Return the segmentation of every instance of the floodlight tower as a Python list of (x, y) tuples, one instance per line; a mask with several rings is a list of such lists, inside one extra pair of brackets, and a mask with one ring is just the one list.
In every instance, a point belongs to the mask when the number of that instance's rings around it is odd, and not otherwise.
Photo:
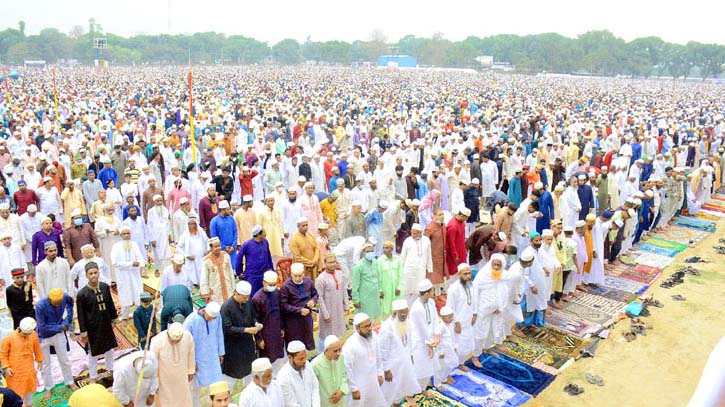
[(107, 39), (103, 37), (94, 38), (93, 43), (93, 47), (95, 50), (95, 65), (98, 73), (100, 69), (105, 69), (107, 72), (108, 66), (108, 62), (105, 58), (105, 51), (107, 47)]

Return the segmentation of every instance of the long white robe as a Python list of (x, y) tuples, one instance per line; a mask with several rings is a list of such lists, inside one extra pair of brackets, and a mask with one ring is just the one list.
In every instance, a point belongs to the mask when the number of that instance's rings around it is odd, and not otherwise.
[(7, 287), (12, 281), (11, 271), (15, 268), (26, 268), (26, 259), (20, 247), (12, 244), (8, 247), (0, 243), (0, 278), (4, 280)]
[(285, 401), (282, 390), (278, 383), (273, 380), (264, 392), (257, 384), (252, 383), (244, 388), (239, 398), (239, 407), (285, 407)]
[[(552, 291), (553, 278), (556, 268), (561, 267), (561, 264), (557, 258), (553, 244), (548, 246), (548, 247), (543, 242), (538, 251), (541, 265), (544, 270), (546, 285), (544, 289), (544, 294), (547, 299), (550, 298)], [(548, 275), (545, 274), (548, 270)]]
[(461, 332), (457, 334), (454, 333), (459, 361), (461, 364), (467, 360), (474, 351), (474, 327), (471, 322), (473, 314), (477, 312), (475, 306), (475, 299), (477, 294), (471, 281), (469, 281), (467, 288), (458, 280), (449, 287), (447, 294), (446, 305), (453, 310), (454, 322), (460, 323)]
[[(114, 379), (113, 383), (112, 392), (114, 396), (122, 405), (126, 405), (134, 401), (138, 392), (139, 406), (147, 406), (145, 401), (148, 395), (156, 394), (159, 386), (158, 375), (154, 374), (147, 378), (142, 379), (139, 387), (139, 375), (133, 363), (137, 360), (143, 359), (145, 351), (137, 351), (129, 355), (123, 357), (115, 362), (113, 374)], [(152, 353), (145, 354), (147, 364), (153, 367), (157, 365), (156, 356)]]
[(436, 352), (435, 357), (439, 363), (435, 375), (435, 384), (437, 385), (446, 380), (450, 374), (459, 364), (459, 359), (455, 340), (454, 323), (452, 322), (447, 324), (442, 321), (439, 321), (440, 335), (440, 340), (439, 344), (436, 348)]
[(71, 275), (69, 264), (67, 260), (60, 257), (56, 257), (55, 261), (51, 262), (47, 258), (40, 262), (36, 268), (36, 281), (38, 298), (43, 298), (47, 297), (50, 291), (55, 288), (60, 288), (65, 293), (72, 296), (75, 292)]
[(590, 273), (585, 273), (583, 276), (583, 282), (587, 284), (592, 284), (603, 285), (605, 280), (604, 263), (604, 241), (609, 230), (611, 224), (609, 221), (603, 222), (598, 218), (592, 228), (593, 249), (597, 253), (597, 257), (593, 258)]
[(141, 216), (137, 216), (136, 220), (133, 220), (130, 216), (121, 222), (121, 225), (131, 228), (131, 240), (135, 242), (138, 246), (139, 252), (142, 257), (142, 267), (146, 264), (147, 260), (146, 249), (146, 245), (149, 245), (150, 238), (146, 224)]
[[(540, 256), (537, 251), (534, 257), (534, 260), (531, 266), (524, 270), (524, 278), (525, 286), (524, 293), (526, 300), (527, 312), (533, 312), (539, 310), (545, 310), (547, 306), (548, 297), (545, 296), (546, 282), (545, 274), (541, 264)], [(538, 293), (534, 294), (531, 289), (533, 287), (537, 287)]]
[[(122, 307), (128, 307), (134, 304), (138, 304), (140, 300), (140, 295), (143, 290), (143, 285), (141, 280), (140, 269), (143, 265), (143, 258), (140, 250), (136, 242), (123, 240), (116, 243), (111, 250), (111, 262), (115, 268), (116, 272), (116, 278), (119, 300)], [(138, 262), (140, 266), (133, 266), (133, 262)]]
[(383, 393), (387, 401), (387, 405), (395, 404), (405, 397), (415, 395), (421, 391), (420, 386), (415, 377), (415, 372), (411, 358), (411, 337), (410, 324), (405, 322), (405, 334), (398, 333), (398, 320), (393, 315), (383, 322), (378, 337), (378, 343), (382, 366), (382, 371), (391, 371), (393, 378), (391, 382), (385, 381), (381, 387)]
[[(578, 270), (583, 270), (583, 265), (587, 262), (588, 258), (584, 238), (575, 232), (571, 240), (575, 243), (577, 248), (576, 251)], [(573, 269), (564, 284), (563, 293), (566, 294), (576, 291), (576, 286), (580, 284), (582, 280), (582, 274)]]
[(355, 391), (359, 391), (361, 396), (360, 400), (351, 400), (350, 407), (381, 407), (386, 406), (386, 400), (378, 383), (378, 377), (383, 375), (382, 365), (377, 343), (377, 336), (373, 333), (370, 339), (367, 339), (355, 332), (347, 339), (342, 349), (348, 380), (348, 386), (350, 394)]
[(425, 305), (419, 297), (415, 300), (410, 308), (410, 312), (408, 322), (411, 326), (411, 351), (417, 379), (426, 379), (433, 376), (438, 366), (438, 361), (434, 356), (430, 357), (428, 344), (433, 342), (435, 336), (440, 334), (440, 328), (438, 325), (438, 317), (435, 303), (430, 299)]
[(430, 239), (428, 237), (421, 235), (418, 240), (411, 237), (406, 238), (402, 246), (400, 258), (403, 271), (403, 289), (401, 295), (414, 295), (418, 293), (417, 288), (417, 284), (426, 277), (426, 274), (433, 272), (433, 268)]
[(43, 219), (43, 215), (37, 213), (33, 216), (29, 216), (29, 211), (19, 217), (26, 241), (24, 243), (26, 244), (24, 252), (26, 259), (32, 259), (32, 241), (33, 235), (37, 232), (41, 230), (41, 220)]
[(504, 274), (503, 277), (507, 284), (508, 298), (504, 311), (504, 317), (505, 321), (504, 328), (507, 336), (511, 334), (511, 326), (516, 322), (520, 322), (524, 321), (523, 312), (520, 304), (523, 298), (525, 285), (523, 276), (524, 270), (519, 261), (515, 261)]
[[(171, 256), (171, 252), (169, 243), (170, 227), (170, 218), (168, 209), (163, 206), (154, 206), (148, 210), (147, 230), (149, 235), (149, 244), (154, 261), (158, 271), (163, 270)], [(155, 248), (150, 242), (155, 242)]]
[[(116, 216), (112, 216), (110, 219), (106, 216), (96, 219), (94, 230), (99, 240), (101, 253), (101, 256), (110, 267), (111, 281), (116, 281), (116, 275), (115, 268), (111, 261), (111, 250), (116, 243), (121, 240), (120, 233), (121, 221)], [(80, 284), (79, 287), (83, 287)]]
[(563, 219), (562, 221), (564, 225), (574, 227), (576, 222), (579, 218), (579, 212), (581, 209), (581, 203), (578, 197), (576, 187), (568, 186), (562, 195), (562, 199), (560, 199), (560, 213)]
[(181, 236), (188, 228), (188, 222), (189, 216), (193, 214), (197, 219), (197, 225), (198, 223), (198, 215), (192, 210), (187, 214), (180, 208), (173, 214), (171, 227), (173, 240), (178, 243)]
[(504, 278), (505, 270), (502, 270), (502, 274), (500, 279), (494, 280), (491, 273), (491, 261), (488, 262), (477, 274), (473, 282), (476, 294), (475, 304), (476, 306), (477, 320), (474, 328), (474, 334), (476, 341), (476, 345), (482, 347), (475, 350), (488, 349), (497, 344), (501, 344), (506, 336), (506, 326), (507, 320), (505, 311), (510, 301), (510, 295), (509, 286)]
[(287, 362), (280, 370), (277, 375), (276, 380), (282, 389), (283, 394), (286, 406), (305, 407), (320, 407), (320, 398), (319, 383), (317, 377), (308, 362), (302, 372), (298, 372)]

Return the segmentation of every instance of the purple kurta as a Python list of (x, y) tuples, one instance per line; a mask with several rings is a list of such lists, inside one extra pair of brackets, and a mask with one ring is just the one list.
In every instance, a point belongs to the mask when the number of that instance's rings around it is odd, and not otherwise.
[(269, 293), (263, 290), (258, 290), (252, 298), (252, 301), (257, 321), (263, 325), (263, 329), (256, 335), (256, 340), (258, 344), (262, 339), (265, 344), (265, 349), (259, 349), (259, 356), (269, 358), (271, 362), (284, 357), (284, 345), (281, 332), (283, 330), (279, 297), (279, 291)]
[(301, 311), (306, 305), (308, 301), (313, 300), (316, 304), (318, 300), (317, 291), (312, 280), (308, 277), (304, 277), (302, 284), (298, 285), (293, 282), (291, 278), (284, 282), (280, 290), (280, 298), (285, 329), (285, 335), (284, 339), (286, 344), (297, 339), (305, 344), (307, 350), (313, 350), (316, 348), (313, 335), (313, 328), (312, 311), (306, 316), (301, 316)]

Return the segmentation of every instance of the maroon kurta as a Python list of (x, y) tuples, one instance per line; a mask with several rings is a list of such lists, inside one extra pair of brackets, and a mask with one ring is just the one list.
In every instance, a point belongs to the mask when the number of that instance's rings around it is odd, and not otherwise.
[(284, 357), (284, 344), (281, 333), (283, 329), (281, 314), (280, 296), (279, 291), (270, 293), (260, 289), (252, 296), (252, 301), (257, 320), (264, 327), (255, 337), (258, 344), (262, 339), (265, 344), (265, 349), (259, 349), (259, 356), (269, 358), (271, 362)]
[(285, 328), (285, 344), (295, 340), (299, 340), (305, 344), (307, 350), (313, 350), (316, 348), (313, 334), (313, 328), (312, 311), (306, 316), (301, 316), (301, 310), (306, 307), (308, 301), (313, 300), (316, 304), (318, 300), (318, 295), (313, 282), (309, 277), (304, 277), (302, 284), (298, 285), (293, 282), (291, 278), (285, 281), (280, 288), (280, 298), (283, 320), (283, 324)]
[(446, 227), (446, 263), (448, 268), (448, 272), (451, 276), (456, 274), (458, 265), (467, 261), (467, 257), (465, 235), (465, 223), (458, 220), (457, 218), (453, 217)]
[(428, 224), (423, 234), (430, 239), (431, 245), (431, 251), (433, 267), (433, 272), (428, 277), (432, 284), (440, 284), (444, 282), (446, 275), (445, 271), (446, 269), (446, 228), (445, 226), (434, 221)]
[(211, 221), (218, 212), (217, 206), (218, 202), (218, 197), (213, 204), (210, 201), (208, 196), (204, 196), (199, 202), (199, 223), (202, 228), (209, 235), (210, 231), (209, 230)]

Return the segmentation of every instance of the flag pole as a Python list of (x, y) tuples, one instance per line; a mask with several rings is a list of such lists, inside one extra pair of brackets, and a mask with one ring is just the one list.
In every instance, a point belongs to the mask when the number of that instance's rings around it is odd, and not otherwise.
[(192, 71), (190, 67), (188, 75), (189, 97), (189, 107), (190, 127), (190, 131), (192, 154), (192, 160), (195, 164), (197, 159), (196, 154), (195, 140), (194, 129), (193, 102), (193, 95), (192, 84), (193, 86)]
[(53, 77), (53, 91), (54, 95), (55, 113), (55, 120), (57, 124), (59, 121), (58, 100), (57, 92), (56, 79), (56, 71), (55, 66), (52, 71)]

